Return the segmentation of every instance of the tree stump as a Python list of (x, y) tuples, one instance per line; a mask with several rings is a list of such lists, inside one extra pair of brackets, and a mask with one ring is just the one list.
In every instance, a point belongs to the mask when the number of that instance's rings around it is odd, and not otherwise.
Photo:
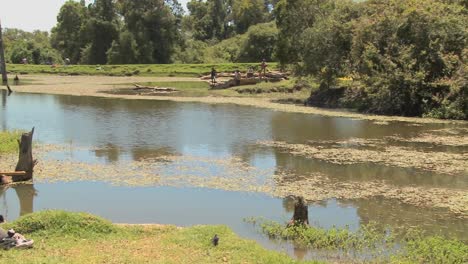
[(34, 160), (32, 154), (32, 143), (34, 131), (34, 127), (29, 133), (23, 133), (20, 140), (18, 140), (19, 148), (19, 157), (18, 162), (15, 169), (15, 172), (25, 172), (15, 174), (13, 172), (11, 176), (6, 174), (0, 176), (0, 184), (9, 184), (9, 183), (25, 181), (32, 180), (33, 176), (33, 171), (34, 167), (37, 163), (37, 160)]
[(33, 171), (35, 164), (36, 166), (37, 161), (33, 159), (32, 152), (32, 143), (34, 131), (34, 126), (31, 131), (27, 133), (23, 133), (19, 142), (18, 140), (19, 146), (19, 157), (18, 162), (16, 166), (15, 171), (25, 171), (26, 175), (22, 176), (18, 176), (16, 181), (27, 181), (33, 179)]
[(296, 203), (295, 201), (294, 209), (294, 213), (292, 218), (290, 222), (290, 225), (307, 225), (309, 224), (308, 217), (308, 208), (304, 201), (303, 197), (298, 196), (300, 197), (295, 197)]

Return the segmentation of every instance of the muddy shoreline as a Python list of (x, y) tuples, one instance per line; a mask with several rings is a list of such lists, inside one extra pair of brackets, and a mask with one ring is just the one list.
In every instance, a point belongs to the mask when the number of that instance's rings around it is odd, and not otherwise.
[[(211, 158), (195, 156), (169, 155), (135, 161), (124, 161), (110, 164), (81, 162), (66, 158), (62, 159), (55, 159), (51, 153), (59, 153), (69, 147), (54, 145), (46, 145), (36, 144), (35, 155), (40, 161), (35, 170), (35, 182), (48, 183), (60, 182), (99, 181), (120, 186), (148, 186), (195, 187), (217, 189), (231, 191), (257, 192), (281, 198), (291, 195), (301, 195), (309, 202), (318, 202), (331, 199), (346, 200), (381, 198), (388, 199), (423, 208), (442, 209), (456, 218), (468, 219), (468, 190), (445, 188), (410, 186), (396, 186), (381, 180), (376, 180), (365, 182), (346, 181), (342, 182), (331, 179), (327, 176), (319, 173), (313, 173), (309, 175), (294, 175), (289, 172), (272, 169), (262, 169), (256, 168), (236, 157), (227, 159), (223, 158)], [(16, 155), (3, 155), (0, 160), (0, 168), (7, 168), (15, 164)], [(214, 164), (226, 171), (221, 175), (207, 173), (205, 164)], [(201, 165), (194, 167), (194, 163)]]
[(32, 80), (32, 84), (13, 86), (14, 92), (34, 93), (99, 97), (108, 98), (116, 98), (138, 100), (166, 100), (180, 102), (197, 102), (211, 104), (232, 104), (263, 108), (278, 111), (309, 114), (375, 121), (382, 125), (394, 121), (415, 123), (454, 124), (468, 124), (468, 121), (447, 120), (393, 116), (385, 116), (369, 115), (339, 110), (326, 109), (289, 104), (284, 104), (273, 102), (271, 98), (251, 97), (224, 97), (220, 96), (190, 97), (167, 95), (159, 96), (122, 95), (110, 94), (107, 91), (122, 88), (124, 84), (147, 82), (176, 81), (199, 81), (199, 78), (183, 77), (120, 77), (98, 76), (67, 76), (45, 75), (29, 75), (25, 78)]

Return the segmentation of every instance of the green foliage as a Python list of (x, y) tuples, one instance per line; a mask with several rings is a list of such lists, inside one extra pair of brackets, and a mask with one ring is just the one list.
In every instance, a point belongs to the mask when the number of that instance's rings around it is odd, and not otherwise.
[(267, 61), (274, 61), (276, 58), (276, 47), (278, 35), (278, 31), (274, 23), (270, 22), (271, 23), (258, 24), (250, 27), (246, 35), (246, 38), (243, 43), (240, 50), (239, 59), (236, 61), (244, 62), (261, 61), (263, 58)]
[(17, 140), (21, 138), (21, 132), (17, 131), (12, 131), (14, 132), (0, 132), (0, 154), (5, 153), (13, 153), (18, 150), (18, 144)]
[(204, 52), (208, 48), (208, 44), (202, 41), (196, 40), (186, 40), (184, 44), (176, 50), (173, 59), (175, 64), (176, 63), (202, 63), (206, 61)]
[(226, 39), (215, 45), (210, 46), (205, 50), (204, 55), (204, 63), (217, 63), (234, 62), (238, 62), (241, 51), (241, 48), (246, 39), (246, 34), (242, 35), (238, 35), (232, 38)]
[(440, 236), (426, 237), (422, 232), (416, 231), (411, 231), (405, 237), (406, 241), (405, 246), (400, 253), (392, 257), (392, 261), (396, 263), (408, 262), (409, 263), (434, 263), (459, 264), (468, 262), (468, 245), (458, 240), (446, 239)]
[(123, 16), (126, 30), (132, 33), (137, 45), (138, 63), (170, 63), (176, 45), (180, 37), (178, 27), (178, 17), (173, 13), (173, 9), (163, 1), (157, 0), (145, 0), (139, 1), (125, 0), (119, 2), (119, 13)]
[(302, 225), (292, 225), (290, 226), (276, 222), (260, 219), (255, 221), (264, 233), (273, 238), (292, 240), (302, 245), (317, 249), (329, 249), (352, 250), (366, 250), (369, 254), (372, 249), (379, 248), (387, 244), (391, 247), (393, 246), (393, 237), (386, 233), (379, 230), (375, 224), (370, 224), (362, 227), (356, 232), (351, 232), (348, 228), (341, 229), (337, 228), (325, 229)]
[(21, 233), (26, 234), (37, 233), (35, 234), (62, 235), (62, 236), (71, 235), (81, 237), (88, 236), (94, 234), (107, 234), (115, 232), (116, 228), (108, 221), (86, 213), (72, 213), (63, 211), (48, 210), (30, 214), (24, 216), (12, 223), (7, 225), (8, 228), (12, 228)]
[(356, 77), (364, 84), (368, 98), (363, 98), (368, 101), (368, 111), (375, 113), (414, 116), (429, 115), (450, 118), (464, 119), (468, 118), (468, 113), (460, 107), (466, 103), (467, 97), (463, 97), (464, 88), (453, 81), (457, 72), (465, 68), (466, 60), (463, 55), (468, 39), (468, 33), (465, 26), (460, 21), (468, 22), (468, 17), (461, 7), (454, 5), (449, 5), (434, 1), (427, 2), (394, 0), (388, 4), (378, 1), (365, 6), (366, 13), (377, 14), (385, 5), (386, 11), (385, 16), (377, 16), (371, 20), (366, 16), (357, 19), (355, 25), (355, 31), (351, 53), (352, 60), (355, 64)]
[(236, 28), (236, 32), (239, 34), (245, 33), (250, 27), (250, 26), (265, 22), (269, 19), (269, 14), (266, 8), (265, 1), (261, 0), (232, 0), (232, 16), (234, 24)]
[[(452, 1), (428, 0), (414, 0), (410, 1), (398, 0), (385, 1), (381, 0), (357, 2), (330, 0), (299, 0), (295, 1), (280, 1), (275, 11), (279, 33), (277, 53), (281, 63), (295, 63), (299, 74), (308, 74), (318, 77), (321, 82), (321, 88), (335, 88), (337, 77), (351, 76), (353, 80), (348, 86), (341, 101), (345, 107), (356, 107), (361, 111), (379, 114), (464, 119), (468, 118), (468, 98), (466, 94), (467, 32), (468, 16), (464, 7)], [(311, 17), (304, 17), (306, 11), (312, 13)]]
[(279, 0), (274, 11), (276, 19), (276, 23), (279, 30), (278, 47), (278, 60), (283, 64), (299, 62), (300, 55), (302, 48), (299, 44), (301, 43), (301, 36), (305, 29), (312, 27), (316, 20), (323, 18), (330, 10), (329, 6), (331, 2), (328, 0), (296, 0), (292, 1), (286, 0)]
[(138, 47), (135, 39), (132, 33), (126, 31), (121, 33), (118, 40), (114, 40), (110, 48), (107, 52), (107, 59), (109, 64), (132, 64), (137, 63), (138, 53)]
[(212, 45), (199, 41), (189, 41), (187, 46), (183, 50), (179, 51), (175, 57), (177, 62), (192, 63), (215, 63), (238, 62), (252, 62), (256, 61), (260, 62), (263, 58), (269, 61), (274, 61), (276, 58), (276, 48), (278, 32), (274, 23), (270, 22), (251, 26), (245, 34), (235, 36)]
[(82, 39), (83, 34), (82, 29), (84, 23), (86, 19), (86, 8), (84, 4), (73, 1), (67, 1), (61, 8), (57, 17), (57, 25), (52, 30), (51, 42), (52, 46), (58, 50), (64, 58), (69, 58), (72, 63), (79, 63), (81, 56), (81, 50), (85, 44)]
[(207, 41), (208, 40), (222, 40), (231, 36), (232, 28), (229, 24), (228, 12), (230, 8), (228, 0), (210, 0), (204, 1), (196, 0), (192, 0), (186, 4), (189, 11), (189, 15), (185, 19), (184, 23), (186, 31), (190, 32), (195, 40)]
[[(362, 225), (359, 230), (352, 232), (345, 228), (341, 229), (337, 228), (325, 229), (302, 225), (288, 225), (262, 219), (257, 219), (253, 218), (245, 220), (248, 222), (258, 224), (262, 232), (273, 238), (285, 240), (291, 240), (306, 247), (316, 249), (327, 249), (358, 252), (364, 252), (368, 258), (371, 254), (375, 260), (384, 262), (403, 263), (466, 263), (468, 260), (468, 245), (463, 242), (438, 236), (426, 236), (423, 232), (416, 230), (400, 231), (404, 234), (397, 234), (391, 230), (383, 230), (374, 224)], [(398, 235), (399, 239), (395, 239)]]
[(62, 59), (57, 51), (51, 47), (49, 40), (49, 32), (35, 31), (31, 33), (16, 29), (6, 29), (3, 33), (3, 37), (6, 51), (5, 58), (7, 62), (18, 63), (22, 63), (23, 58), (27, 59), (29, 63), (40, 64), (61, 63)]

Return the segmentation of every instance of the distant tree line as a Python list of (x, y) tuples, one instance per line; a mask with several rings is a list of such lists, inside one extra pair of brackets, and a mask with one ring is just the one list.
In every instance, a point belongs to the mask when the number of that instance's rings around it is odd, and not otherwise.
[(320, 89), (311, 98), (334, 94), (333, 106), (355, 108), (363, 112), (397, 115), (463, 119), (468, 119), (468, 47), (468, 0), (371, 0), (363, 1), (341, 0), (191, 0), (187, 5), (187, 15), (177, 0), (96, 0), (87, 6), (84, 1), (68, 1), (61, 8), (57, 18), (57, 24), (50, 35), (44, 32), (28, 33), (11, 29), (5, 31), (5, 41), (8, 61), (18, 63), (23, 57), (34, 63), (59, 62), (68, 57), (72, 63), (91, 64), (250, 62), (262, 60), (278, 61), (299, 75), (312, 75), (320, 81)]
[[(51, 40), (52, 46), (73, 63), (94, 64), (165, 63), (178, 62), (207, 62), (193, 54), (200, 53), (200, 49), (215, 45), (224, 40), (247, 32), (250, 26), (273, 20), (273, 3), (268, 0), (205, 0), (193, 0), (186, 5), (190, 13), (184, 16), (184, 10), (177, 0), (97, 0), (87, 6), (84, 1), (79, 2), (69, 1), (63, 5), (57, 18), (57, 25), (52, 29)], [(250, 60), (244, 54), (239, 56), (246, 60)]]

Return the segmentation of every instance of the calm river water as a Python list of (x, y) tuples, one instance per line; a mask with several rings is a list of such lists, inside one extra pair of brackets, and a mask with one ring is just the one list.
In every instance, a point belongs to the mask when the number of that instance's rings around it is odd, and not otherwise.
[[(45, 143), (76, 146), (90, 151), (74, 151), (55, 154), (82, 162), (109, 164), (136, 161), (146, 157), (158, 156), (162, 150), (178, 155), (220, 159), (238, 157), (259, 170), (286, 171), (299, 175), (318, 172), (340, 181), (353, 181), (384, 180), (387, 184), (468, 189), (468, 175), (445, 175), (412, 169), (385, 166), (369, 163), (354, 165), (340, 165), (298, 157), (270, 148), (254, 147), (257, 141), (284, 141), (290, 143), (306, 143), (311, 140), (381, 139), (389, 136), (410, 137), (426, 131), (454, 127), (449, 124), (426, 124), (418, 126), (400, 122), (391, 122), (387, 125), (377, 124), (370, 121), (295, 113), (287, 113), (234, 105), (216, 105), (162, 101), (131, 100), (15, 93), (8, 97), (2, 92), (0, 111), (0, 130), (7, 130), (36, 128), (35, 140)], [(82, 181), (78, 177), (76, 181), (50, 182), (38, 180), (32, 185), (19, 185), (0, 192), (0, 213), (13, 220), (23, 214), (50, 208), (89, 212), (120, 223), (157, 223), (187, 226), (197, 224), (227, 224), (243, 237), (255, 239), (268, 248), (282, 249), (294, 254), (293, 246), (286, 244), (277, 244), (258, 234), (252, 226), (242, 220), (247, 217), (263, 217), (274, 220), (287, 221), (292, 214), (290, 201), (259, 193), (237, 192), (194, 187), (134, 186), (116, 185), (98, 180)], [(451, 234), (460, 238), (468, 238), (467, 221), (454, 218), (443, 212), (420, 208), (385, 199), (368, 199), (347, 201), (331, 200), (309, 205), (309, 215), (313, 224), (324, 227), (347, 226), (355, 230), (360, 224), (373, 221), (394, 226), (419, 226), (433, 233)], [(226, 169), (215, 164), (210, 165), (202, 164), (208, 172), (223, 175)], [(422, 143), (405, 143), (408, 146), (424, 150), (435, 147)], [(468, 149), (461, 147), (438, 147), (446, 152), (462, 152)], [(303, 252), (297, 249), (294, 253), (301, 258)]]

